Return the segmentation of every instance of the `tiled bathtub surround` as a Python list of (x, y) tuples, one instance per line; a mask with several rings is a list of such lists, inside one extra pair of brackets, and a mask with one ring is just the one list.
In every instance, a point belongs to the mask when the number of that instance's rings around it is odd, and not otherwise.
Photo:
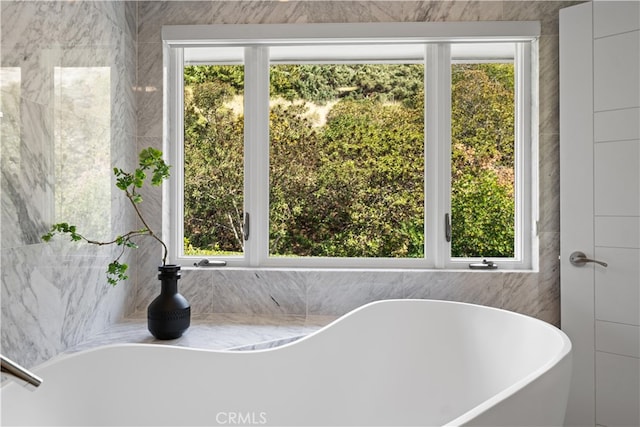
[[(1, 2), (2, 131), (2, 353), (29, 367), (80, 343), (127, 316), (138, 316), (159, 290), (156, 279), (159, 249), (145, 244), (131, 259), (131, 281), (112, 290), (106, 283), (103, 273), (110, 250), (98, 251), (64, 242), (48, 245), (40, 243), (39, 236), (50, 224), (54, 182), (55, 123), (52, 67), (110, 67), (110, 127), (105, 149), (109, 165), (130, 168), (138, 150), (151, 145), (162, 149), (162, 59), (160, 29), (164, 24), (460, 21), (471, 20), (540, 20), (543, 26), (540, 41), (539, 251), (540, 272), (486, 272), (267, 270), (228, 269), (184, 271), (180, 286), (198, 316), (219, 313), (308, 316), (341, 314), (366, 302), (384, 298), (441, 298), (505, 307), (559, 324), (558, 39), (558, 9), (580, 2), (570, 1), (243, 1), (151, 1), (131, 2), (87, 1), (65, 2)], [(115, 234), (136, 221), (120, 195), (111, 192), (110, 229)], [(145, 193), (145, 210), (156, 230), (161, 224), (161, 192)], [(7, 85), (19, 66), (19, 91)], [(87, 150), (87, 144), (78, 144), (77, 151)], [(67, 161), (64, 167), (76, 169), (77, 165)], [(105, 207), (95, 203), (96, 211)]]
[[(264, 315), (339, 316), (362, 305), (376, 300), (409, 298), (450, 300), (480, 304), (507, 309), (538, 317), (553, 323), (557, 321), (557, 294), (553, 294), (544, 281), (540, 282), (540, 274), (535, 273), (402, 270), (350, 270), (298, 269), (294, 270), (221, 268), (204, 270), (184, 269), (179, 285), (181, 292), (192, 304), (192, 310), (198, 313), (231, 313), (253, 315)], [(138, 294), (138, 312), (131, 317), (142, 317), (147, 306), (157, 293), (157, 286), (140, 286), (140, 290), (148, 290), (148, 295)]]

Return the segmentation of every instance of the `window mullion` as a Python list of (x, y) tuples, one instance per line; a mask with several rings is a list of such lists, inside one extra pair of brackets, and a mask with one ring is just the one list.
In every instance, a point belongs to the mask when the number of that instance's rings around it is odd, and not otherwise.
[(425, 83), (425, 179), (425, 238), (426, 246), (425, 251), (428, 262), (432, 267), (443, 268), (450, 255), (450, 242), (446, 242), (444, 223), (445, 213), (450, 213), (450, 188), (451, 164), (450, 160), (451, 146), (451, 79), (450, 48), (449, 44), (430, 44), (426, 46)]
[(174, 48), (164, 43), (163, 67), (167, 70), (165, 83), (168, 95), (164, 101), (164, 108), (168, 113), (170, 120), (165, 120), (163, 124), (163, 150), (168, 163), (179, 166), (172, 169), (171, 177), (163, 187), (163, 198), (170, 206), (163, 208), (163, 226), (162, 233), (169, 249), (169, 262), (177, 262), (183, 255), (183, 246), (177, 242), (183, 242), (184, 228), (184, 129), (184, 115), (183, 48)]
[(245, 210), (249, 213), (250, 229), (249, 237), (245, 244), (245, 255), (249, 266), (258, 266), (265, 262), (268, 255), (268, 244), (269, 232), (268, 228), (269, 208), (269, 58), (269, 47), (246, 47), (245, 52), (245, 93), (244, 100), (245, 126), (244, 130), (245, 148), (245, 182), (244, 186), (245, 202)]

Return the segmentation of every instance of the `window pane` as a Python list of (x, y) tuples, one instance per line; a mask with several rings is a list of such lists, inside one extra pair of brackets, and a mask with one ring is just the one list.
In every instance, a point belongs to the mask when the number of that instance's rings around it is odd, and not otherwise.
[(184, 255), (242, 255), (244, 250), (243, 229), (244, 200), (243, 196), (244, 178), (243, 98), (244, 86), (244, 67), (240, 65), (200, 65), (184, 67)]
[(515, 106), (514, 87), (514, 63), (457, 63), (452, 66), (452, 165), (451, 198), (452, 232), (451, 257), (514, 257), (515, 206), (514, 199), (515, 153), (514, 144), (515, 140), (514, 123)]
[(270, 256), (365, 257), (424, 257), (424, 66), (420, 64), (324, 64), (280, 64), (271, 66), (270, 131), (270, 173), (269, 252)]

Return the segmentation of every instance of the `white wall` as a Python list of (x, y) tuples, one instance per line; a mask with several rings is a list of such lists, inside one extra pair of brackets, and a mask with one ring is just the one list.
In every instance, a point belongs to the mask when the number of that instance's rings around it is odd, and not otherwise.
[(595, 270), (595, 312), (596, 424), (607, 426), (627, 426), (640, 425), (640, 314), (640, 2), (595, 1), (593, 5), (594, 107), (595, 241), (595, 258), (610, 260), (611, 268)]

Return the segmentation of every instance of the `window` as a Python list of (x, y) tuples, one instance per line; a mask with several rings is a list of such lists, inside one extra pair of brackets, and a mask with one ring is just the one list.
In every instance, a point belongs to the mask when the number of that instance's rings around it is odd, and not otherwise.
[(189, 266), (205, 258), (239, 266), (428, 268), (464, 268), (487, 259), (505, 268), (524, 269), (534, 267), (536, 209), (535, 186), (535, 48), (538, 23), (462, 23), (262, 25), (175, 26), (163, 28), (167, 74), (165, 151), (175, 170), (166, 191), (165, 226), (173, 261)]

